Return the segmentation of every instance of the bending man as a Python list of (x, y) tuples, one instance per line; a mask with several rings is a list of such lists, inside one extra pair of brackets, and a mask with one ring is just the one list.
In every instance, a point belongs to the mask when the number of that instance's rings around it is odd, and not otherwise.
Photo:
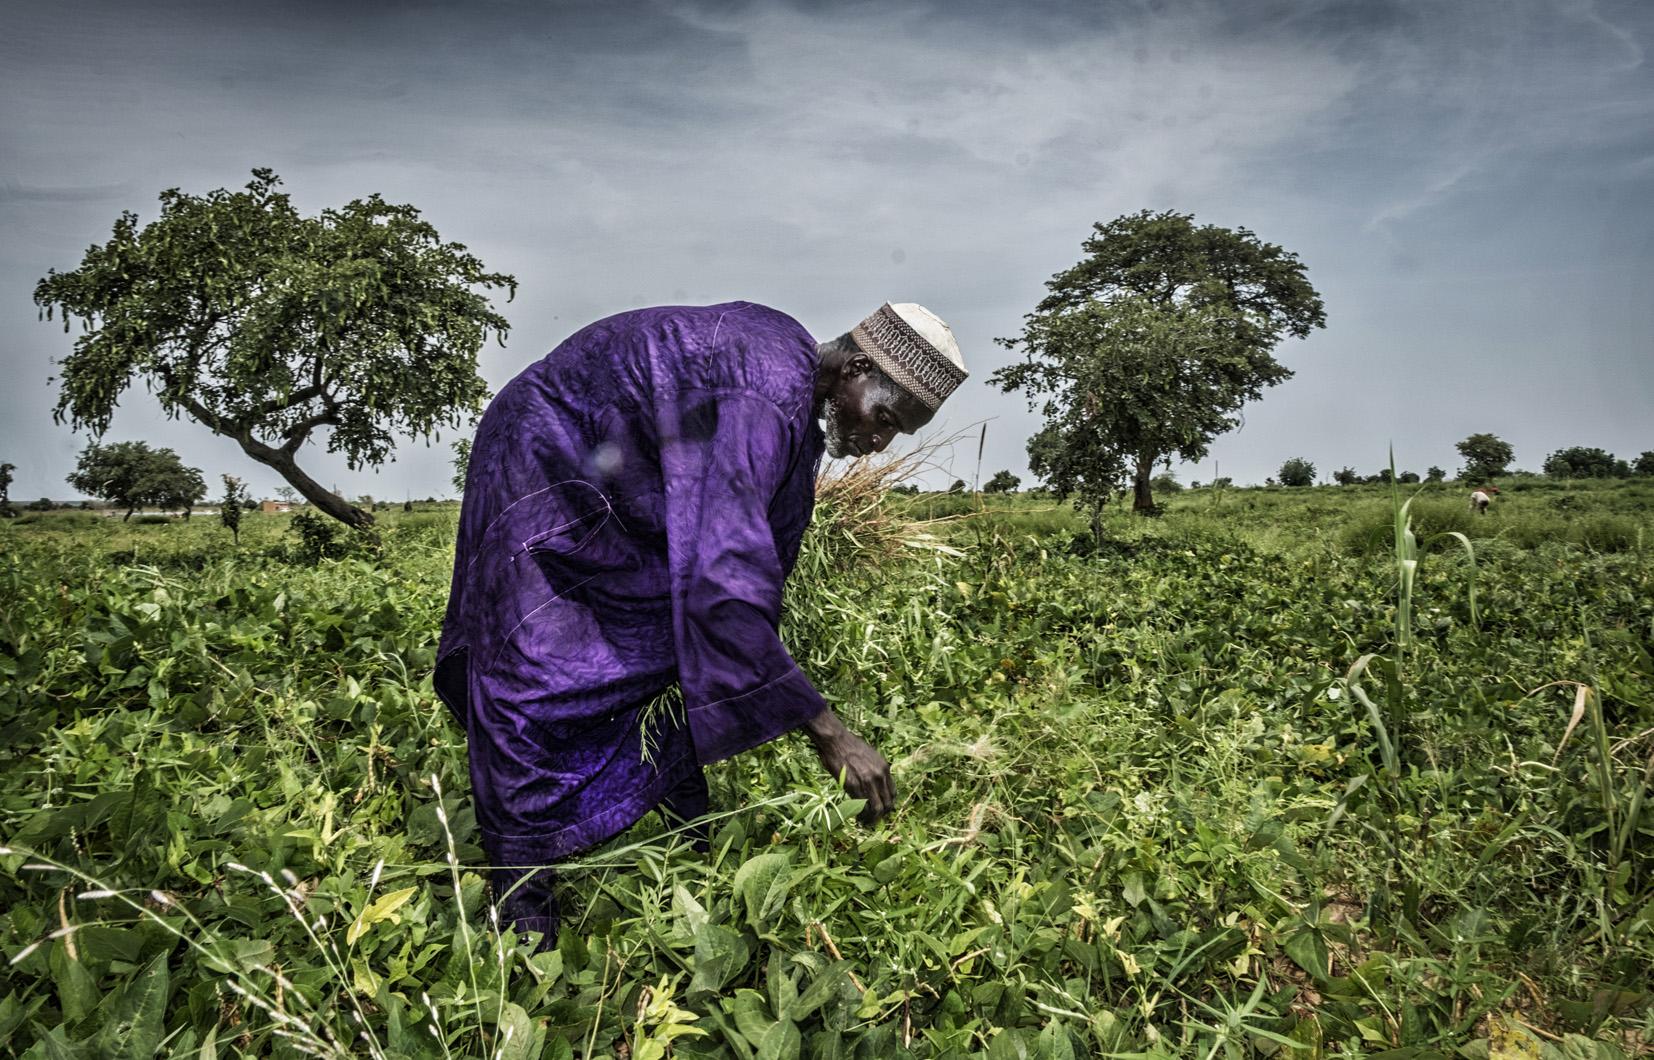
[[(884, 450), (896, 434), (921, 429), (967, 374), (949, 328), (920, 305), (885, 305), (841, 338), (818, 345), (794, 319), (762, 305), (735, 302), (707, 307), (666, 307), (627, 312), (587, 326), (501, 389), (482, 418), (470, 455), (451, 589), (436, 665), (435, 689), (467, 731), (474, 796), (484, 843), (503, 917), (554, 942), (558, 917), (549, 873), (516, 868), (551, 864), (617, 835), (657, 805), (690, 820), (708, 808), (702, 767), (804, 727), (824, 762), (875, 819), (895, 800), (885, 758), (844, 726), (794, 662), (777, 635), (783, 587), (813, 509), (815, 475), (822, 454), (855, 457)], [(643, 710), (675, 683), (682, 691), (682, 720)]]

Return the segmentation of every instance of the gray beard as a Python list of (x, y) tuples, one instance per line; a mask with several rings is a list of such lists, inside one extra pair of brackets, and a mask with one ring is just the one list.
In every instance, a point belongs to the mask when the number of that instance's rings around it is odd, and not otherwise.
[(826, 451), (831, 458), (842, 458), (849, 454), (847, 442), (842, 433), (838, 416), (839, 406), (835, 398), (829, 397), (823, 400), (822, 411), (826, 441)]

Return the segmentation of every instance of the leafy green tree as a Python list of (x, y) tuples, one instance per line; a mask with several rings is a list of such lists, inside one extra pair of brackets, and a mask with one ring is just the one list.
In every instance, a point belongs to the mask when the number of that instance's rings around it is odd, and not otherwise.
[[(177, 472), (168, 471), (164, 476), (156, 501), (157, 506), (163, 510), (178, 510), (182, 512), (186, 521), (190, 519), (194, 505), (206, 496), (208, 489), (200, 469), (180, 466)], [(172, 450), (159, 450), (165, 455)]]
[[(1180, 492), (1184, 487), (1171, 471), (1165, 471), (1153, 477), (1151, 481), (1151, 488), (1157, 492), (1172, 493)], [(1191, 482), (1192, 486), (1197, 484)]]
[(1553, 452), (1546, 459), (1542, 467), (1546, 475), (1559, 478), (1594, 478), (1625, 477), (1631, 473), (1630, 465), (1602, 449), (1594, 447), (1571, 447)]
[(1427, 469), (1425, 481), (1431, 483), (1439, 483), (1444, 481), (1446, 476), (1446, 471), (1438, 466), (1432, 466)]
[(1460, 478), (1475, 482), (1483, 482), (1503, 473), (1515, 456), (1511, 445), (1491, 433), (1476, 433), (1456, 444), (1456, 448), (1464, 460)]
[(51, 499), (43, 497), (39, 499), (31, 502), (25, 507), (30, 511), (41, 512), (53, 510), (55, 506)]
[(451, 481), (457, 494), (463, 497), (465, 490), (470, 455), (472, 444), (472, 438), (466, 437), (455, 442), (452, 447), (455, 455), (453, 459), (454, 473)]
[(1333, 478), (1336, 483), (1341, 486), (1346, 486), (1355, 484), (1360, 481), (1360, 475), (1352, 468), (1345, 466), (1333, 474)]
[(9, 488), (13, 480), (14, 464), (8, 462), (0, 463), (0, 517), (9, 517), (15, 514), (11, 507), (9, 499)]
[(966, 489), (966, 483), (961, 479), (956, 479), (949, 487), (947, 492), (951, 494), (963, 494)]
[(1638, 475), (1654, 475), (1654, 450), (1642, 452), (1636, 459), (1633, 465), (1634, 473)]
[(1296, 457), (1286, 460), (1280, 467), (1277, 477), (1282, 485), (1292, 487), (1312, 486), (1315, 480), (1316, 470), (1315, 465), (1303, 458)]
[(1420, 482), (1420, 476), (1417, 472), (1405, 471), (1397, 475), (1397, 482), (1403, 484), (1416, 484)]
[(140, 507), (148, 506), (188, 512), (207, 492), (200, 470), (184, 466), (171, 448), (154, 449), (139, 440), (101, 445), (93, 441), (80, 453), (75, 471), (67, 477), (67, 482), (80, 492), (103, 499), (126, 510), (123, 522)]
[(983, 488), (983, 493), (1008, 493), (1015, 492), (1020, 484), (1020, 477), (1013, 474), (1007, 470), (1001, 470), (991, 477)]
[(477, 352), (489, 336), (503, 337), (509, 325), (473, 287), (516, 289), (513, 276), (490, 272), (460, 244), (444, 242), (414, 206), (387, 203), (376, 194), (307, 218), (294, 209), (273, 171), (257, 168), (245, 189), (194, 196), (170, 189), (161, 193), (161, 218), (140, 228), (136, 214), (122, 212), (106, 245), (90, 247), (78, 269), (39, 280), (33, 297), (47, 319), (61, 311), (66, 331), (75, 317), (86, 327), (61, 365), (62, 388), (55, 416), (101, 437), (124, 390), (137, 379), (151, 387), (168, 415), (186, 415), (238, 443), (249, 457), (273, 469), (320, 510), (353, 526), (368, 527), (373, 517), (325, 489), (300, 468), (295, 457), (317, 429), (328, 429), (327, 449), (344, 454), (350, 467), (377, 466), (391, 454), (394, 435), (426, 436), (476, 415), (488, 391), (477, 371)]
[(239, 529), (246, 493), (241, 479), (227, 474), (222, 474), (224, 492), (220, 505), (220, 522), (231, 532), (234, 543), (239, 544)]
[(1022, 335), (997, 341), (1025, 354), (1026, 361), (1000, 370), (991, 378), (1006, 391), (1020, 390), (1046, 418), (1046, 427), (1029, 445), (1035, 468), (1060, 493), (1095, 511), (1129, 474), (1136, 512), (1154, 511), (1151, 478), (1156, 463), (1173, 453), (1190, 462), (1204, 457), (1213, 438), (1238, 424), (1240, 407), (1293, 374), (1271, 355), (1285, 336), (1305, 337), (1326, 321), (1323, 306), (1296, 256), (1246, 230), (1194, 224), (1192, 214), (1142, 212), (1095, 225), (1083, 248), (1087, 257), (1047, 282), (1048, 294), (1025, 319)]

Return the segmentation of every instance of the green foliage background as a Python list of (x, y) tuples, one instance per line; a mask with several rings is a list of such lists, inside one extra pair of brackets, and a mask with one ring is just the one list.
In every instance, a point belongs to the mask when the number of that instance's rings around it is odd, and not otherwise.
[(1510, 483), (1487, 518), (1471, 518), (1459, 492), (1426, 491), (1415, 504), (1421, 546), (1406, 672), (1362, 679), (1403, 711), (1394, 777), (1345, 676), (1358, 657), (1393, 647), (1396, 603), (1385, 489), (1185, 490), (1158, 521), (1108, 513), (1103, 544), (1047, 497), (891, 497), (886, 515), (954, 517), (887, 555), (830, 503), (821, 512), (791, 589), (784, 634), (833, 703), (890, 758), (903, 803), (877, 830), (862, 830), (801, 739), (786, 738), (714, 769), (713, 850), (697, 855), (653, 818), (568, 869), (570, 917), (560, 945), (541, 955), (493, 933), (460, 735), (433, 696), (428, 675), (451, 567), (453, 507), (387, 515), (380, 549), (292, 562), (290, 517), (248, 513), (237, 549), (216, 525), (123, 525), (81, 513), (29, 514), (0, 528), (0, 955), (0, 1053), (30, 1057), (298, 1055), (644, 1057), (1221, 1055), (1617, 1056), (1654, 1040), (1654, 812), (1642, 805), (1654, 743), (1653, 487), (1635, 482)]

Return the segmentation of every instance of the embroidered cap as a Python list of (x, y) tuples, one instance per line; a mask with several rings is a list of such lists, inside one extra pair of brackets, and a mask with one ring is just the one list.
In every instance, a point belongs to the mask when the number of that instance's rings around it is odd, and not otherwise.
[(851, 330), (851, 336), (860, 348), (897, 384), (934, 412), (968, 375), (958, 345), (949, 327), (931, 311), (915, 303), (886, 304)]

